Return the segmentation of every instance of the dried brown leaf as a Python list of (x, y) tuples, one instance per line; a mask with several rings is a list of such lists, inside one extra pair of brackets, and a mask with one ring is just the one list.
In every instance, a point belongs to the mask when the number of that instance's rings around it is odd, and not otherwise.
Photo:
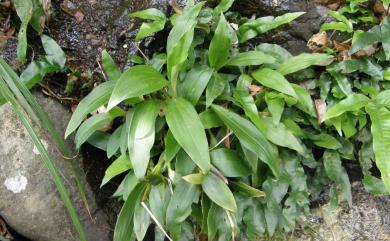
[(314, 52), (318, 52), (324, 49), (325, 48), (330, 46), (330, 44), (328, 36), (326, 32), (325, 31), (321, 32), (320, 32), (312, 36), (309, 40), (306, 46)]
[(327, 110), (327, 105), (324, 101), (320, 99), (316, 99), (315, 102), (316, 112), (317, 110), (318, 123), (322, 123), (324, 117)]
[(250, 91), (252, 96), (256, 95), (258, 93), (263, 91), (264, 89), (264, 87), (256, 85), (248, 85), (248, 87), (247, 87), (249, 91)]

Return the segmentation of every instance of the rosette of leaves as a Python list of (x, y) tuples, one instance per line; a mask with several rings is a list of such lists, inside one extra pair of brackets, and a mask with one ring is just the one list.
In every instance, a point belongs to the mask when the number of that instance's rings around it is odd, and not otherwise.
[[(108, 157), (114, 160), (106, 172), (102, 186), (121, 173), (126, 175), (114, 195), (125, 201), (118, 218), (114, 234), (114, 241), (143, 239), (152, 222), (156, 240), (195, 240), (194, 235), (221, 240), (251, 240), (280, 235), (293, 229), (297, 216), (309, 211), (309, 202), (316, 199), (325, 186), (329, 186), (332, 205), (342, 196), (352, 205), (350, 182), (341, 160), (355, 160), (354, 136), (360, 131), (365, 145), (366, 168), (370, 169), (370, 132), (365, 134), (367, 120), (361, 112), (361, 108), (372, 101), (367, 97), (351, 95), (354, 89), (343, 80), (335, 79), (341, 68), (337, 63), (324, 68), (334, 60), (332, 56), (317, 53), (294, 56), (278, 45), (264, 43), (249, 51), (243, 51), (246, 41), (299, 17), (303, 13), (289, 13), (284, 16), (234, 20), (225, 16), (234, 1), (222, 0), (215, 10), (189, 0), (186, 6), (168, 19), (156, 9), (139, 12), (131, 15), (153, 21), (142, 26), (137, 39), (149, 36), (171, 24), (165, 53), (156, 53), (143, 64), (135, 65), (122, 72), (105, 50), (102, 54), (103, 68), (108, 78), (80, 102), (67, 127), (66, 136), (76, 131), (75, 142), (79, 149), (83, 143), (88, 142), (106, 151)], [(320, 89), (314, 94), (333, 105), (324, 118), (319, 118), (311, 93), (306, 88)], [(345, 107), (349, 102), (338, 101), (345, 97), (361, 99), (361, 103), (352, 110), (339, 111), (336, 103)], [(330, 121), (342, 116), (346, 120), (339, 134)], [(102, 128), (113, 122), (117, 124), (111, 133), (101, 132)], [(107, 111), (90, 115), (103, 105)], [(306, 79), (313, 80), (308, 88), (302, 87)], [(353, 71), (348, 71), (340, 75), (346, 79)], [(377, 75), (369, 67), (368, 76)], [(362, 127), (352, 131), (358, 122)], [(326, 121), (320, 126), (319, 120)]]

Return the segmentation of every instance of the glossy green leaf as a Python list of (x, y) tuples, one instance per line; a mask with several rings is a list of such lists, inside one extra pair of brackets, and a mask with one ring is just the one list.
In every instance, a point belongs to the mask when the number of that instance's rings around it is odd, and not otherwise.
[(120, 139), (122, 132), (123, 125), (121, 125), (113, 132), (108, 141), (107, 146), (107, 157), (110, 158), (115, 155), (118, 150), (120, 147)]
[(206, 106), (210, 106), (216, 98), (222, 94), (225, 88), (227, 83), (227, 79), (222, 75), (218, 73), (214, 73), (207, 87), (206, 92)]
[(317, 117), (316, 111), (314, 105), (314, 103), (310, 95), (306, 89), (296, 84), (291, 84), (297, 96), (298, 103), (295, 106), (299, 109), (303, 111), (313, 117)]
[(349, 51), (350, 56), (351, 55), (369, 46), (378, 42), (381, 42), (385, 54), (386, 60), (390, 60), (390, 24), (388, 18), (384, 18), (383, 22), (379, 25), (377, 25), (370, 29), (369, 31), (361, 33), (351, 47)]
[(242, 43), (250, 39), (255, 37), (260, 34), (267, 32), (280, 26), (288, 23), (294, 20), (304, 14), (304, 12), (296, 12), (292, 13), (287, 13), (283, 15), (279, 16), (275, 18), (271, 16), (264, 17), (249, 21), (240, 26), (237, 32), (237, 33), (240, 43)]
[(107, 76), (110, 81), (117, 81), (120, 77), (122, 73), (120, 69), (106, 50), (103, 50), (102, 53), (102, 61), (103, 69)]
[(268, 109), (272, 116), (271, 115), (274, 125), (278, 125), (280, 122), (281, 117), (283, 113), (285, 104), (284, 98), (283, 98), (277, 94), (271, 93), (273, 92), (270, 92), (266, 93), (266, 98), (265, 100), (267, 104)]
[(328, 150), (324, 152), (323, 158), (325, 170), (329, 178), (335, 182), (339, 185), (350, 207), (352, 206), (352, 200), (351, 185), (349, 181), (348, 175), (345, 169), (342, 165), (339, 154), (337, 152)]
[(333, 60), (332, 56), (326, 54), (314, 53), (309, 54), (307, 53), (303, 53), (301, 54), (293, 57), (288, 59), (288, 60), (281, 64), (277, 70), (277, 71), (283, 75), (285, 75), (293, 73), (307, 68), (312, 65), (325, 66), (331, 63)]
[(342, 148), (342, 146), (340, 142), (334, 137), (330, 135), (325, 133), (322, 133), (318, 135), (309, 135), (309, 139), (311, 139), (315, 145), (321, 147), (329, 149), (336, 150)]
[(167, 186), (166, 187), (163, 183), (155, 186), (152, 186), (151, 190), (149, 194), (149, 202), (151, 211), (161, 225), (165, 226), (166, 214), (167, 207), (171, 196)]
[(205, 176), (203, 174), (199, 173), (194, 173), (196, 174), (191, 174), (181, 177), (187, 182), (195, 185), (199, 185), (203, 183), (204, 179)]
[(173, 136), (172, 132), (170, 130), (166, 133), (164, 144), (165, 142), (165, 151), (164, 149), (165, 160), (166, 162), (170, 162), (177, 154), (179, 151), (181, 147), (180, 146), (177, 142)]
[(250, 51), (246, 52), (243, 52), (238, 54), (231, 58), (227, 61), (226, 65), (231, 66), (246, 66), (266, 64), (271, 64), (275, 62), (275, 58), (262, 52), (258, 51)]
[(390, 90), (385, 90), (383, 91), (382, 91), (376, 96), (374, 100), (376, 104), (382, 105), (388, 108), (390, 108)]
[(166, 112), (166, 120), (169, 127), (175, 139), (196, 164), (201, 168), (204, 173), (208, 172), (210, 168), (210, 159), (208, 151), (208, 143), (205, 132), (199, 117), (194, 107), (187, 101), (181, 98), (176, 98), (178, 99), (173, 99), (168, 102)]
[(165, 26), (166, 20), (165, 14), (159, 10), (155, 8), (150, 8), (148, 9), (129, 14), (129, 16), (149, 20), (153, 20), (152, 22), (148, 23), (143, 23), (140, 28), (136, 37), (137, 41), (149, 36), (156, 32), (163, 30)]
[(169, 34), (167, 42), (167, 57), (168, 79), (173, 82), (177, 81), (178, 73), (179, 75), (180, 66), (183, 62), (187, 60), (189, 50), (193, 41), (194, 29), (197, 22), (196, 18), (204, 4), (204, 1), (193, 6), (186, 8), (182, 15), (178, 16), (172, 29)]
[(146, 172), (149, 163), (150, 157), (150, 151), (154, 144), (155, 138), (155, 121), (159, 111), (160, 103), (157, 101), (150, 100), (152, 101), (146, 101), (142, 103), (137, 105), (133, 115), (128, 138), (128, 147), (130, 159), (132, 163), (137, 178), (143, 178)]
[(43, 80), (43, 79), (47, 74), (60, 70), (57, 66), (53, 66), (45, 60), (41, 60), (43, 61), (34, 61), (30, 63), (20, 76), (20, 80), (25, 84), (28, 89), (30, 89)]
[(188, 175), (194, 172), (194, 171), (196, 167), (195, 163), (193, 162), (191, 158), (185, 151), (181, 149), (178, 153), (176, 157), (175, 167), (175, 171), (182, 176)]
[(218, 127), (223, 126), (223, 123), (219, 118), (212, 110), (209, 109), (199, 114), (200, 119), (204, 128), (207, 129), (215, 128)]
[(102, 84), (98, 86), (80, 102), (72, 116), (68, 124), (67, 128), (65, 132), (65, 138), (69, 136), (73, 131), (75, 131), (87, 115), (97, 110), (101, 106), (107, 104), (115, 85), (115, 81), (110, 81)]
[(251, 151), (257, 154), (260, 159), (268, 165), (276, 177), (279, 177), (279, 165), (278, 161), (274, 152), (273, 146), (269, 143), (265, 137), (252, 123), (236, 114), (220, 106), (212, 105), (213, 110), (225, 124), (227, 126), (231, 129), (238, 138), (243, 146), (247, 148)]
[(135, 175), (134, 172), (130, 171), (125, 177), (120, 184), (117, 189), (112, 196), (113, 197), (119, 197), (123, 199), (123, 200), (127, 200), (130, 194), (139, 182), (139, 181)]
[(142, 206), (140, 202), (138, 202), (135, 207), (134, 214), (134, 232), (137, 238), (137, 240), (144, 240), (144, 238), (148, 229), (148, 228), (151, 223), (151, 219), (148, 213), (144, 207)]
[(261, 205), (252, 205), (249, 207), (244, 211), (243, 220), (246, 226), (246, 235), (248, 236), (249, 240), (256, 240), (256, 238), (260, 237), (264, 234), (266, 226), (266, 223), (263, 209)]
[(371, 131), (373, 138), (373, 149), (374, 151), (376, 164), (381, 173), (382, 179), (388, 191), (390, 192), (390, 162), (388, 158), (390, 154), (389, 155), (390, 145), (390, 111), (383, 107), (377, 106), (374, 104), (369, 104), (366, 108), (366, 110), (370, 116), (371, 122)]
[(221, 14), (220, 17), (217, 28), (216, 28), (214, 36), (210, 44), (208, 57), (209, 59), (210, 67), (211, 67), (217, 70), (221, 68), (226, 62), (229, 57), (230, 50), (231, 46), (231, 35), (230, 28), (223, 14)]
[(166, 215), (166, 223), (169, 230), (174, 228), (182, 223), (190, 215), (192, 210), (191, 207), (192, 203), (198, 202), (200, 194), (200, 186), (191, 184), (183, 180), (181, 180), (175, 189), (173, 193), (167, 208)]
[(324, 121), (333, 118), (337, 117), (345, 113), (346, 112), (352, 112), (360, 110), (362, 108), (367, 105), (370, 100), (369, 98), (364, 95), (360, 94), (352, 94), (345, 99), (330, 107), (327, 111), (323, 119)]
[(161, 89), (168, 84), (164, 77), (157, 71), (151, 67), (146, 65), (140, 65), (129, 68), (126, 72), (124, 72), (121, 76), (116, 83), (115, 87), (110, 98), (107, 109), (110, 109), (117, 105), (124, 100), (135, 97), (137, 97), (151, 93), (157, 91)]
[(276, 63), (274, 65), (277, 67), (281, 64), (288, 60), (288, 59), (292, 57), (291, 53), (284, 48), (276, 44), (263, 43), (257, 46), (256, 45), (256, 50), (264, 53), (273, 57), (274, 57)]
[(131, 169), (132, 167), (130, 160), (127, 156), (121, 156), (118, 158), (106, 169), (104, 177), (101, 184), (101, 187), (105, 185), (107, 183), (113, 178), (120, 174), (125, 172)]
[(46, 18), (47, 18), (44, 8), (43, 10), (42, 1), (40, 0), (34, 0), (32, 1), (33, 5), (33, 13), (32, 17), (30, 21), (30, 25), (34, 28), (35, 32), (36, 30), (40, 35), (43, 31), (45, 26)]
[(237, 211), (237, 207), (234, 196), (233, 195), (231, 191), (228, 187), (223, 181), (213, 174), (209, 173), (210, 174), (206, 175), (202, 184), (202, 189), (211, 200), (223, 208), (230, 211), (235, 212)]
[(240, 158), (236, 152), (232, 150), (223, 148), (219, 148), (221, 149), (216, 149), (210, 152), (211, 159), (212, 163), (224, 176), (229, 177), (243, 177), (247, 176), (252, 173), (250, 169), (247, 165), (244, 160)]
[(26, 59), (27, 47), (27, 31), (28, 25), (32, 17), (33, 11), (33, 5), (31, 0), (14, 0), (14, 4), (17, 14), (21, 21), (21, 24), (18, 35), (18, 41), (17, 54), (18, 58), (21, 63), (25, 63)]
[(236, 90), (233, 95), (235, 99), (239, 102), (242, 107), (244, 111), (246, 116), (251, 120), (258, 129), (264, 133), (266, 132), (266, 127), (259, 115), (259, 113), (257, 107), (253, 98), (246, 90)]
[(257, 81), (261, 84), (267, 87), (278, 91), (296, 98), (297, 96), (293, 88), (286, 78), (281, 74), (278, 72), (268, 68), (262, 68), (252, 73), (252, 75), (255, 79)]
[(301, 154), (304, 154), (305, 150), (304, 146), (302, 144), (297, 137), (295, 137), (293, 133), (288, 129), (287, 129), (283, 123), (279, 123), (278, 125), (275, 125), (270, 117), (264, 117), (262, 118), (266, 126), (267, 132), (266, 130), (266, 135), (267, 139), (276, 145), (289, 148), (296, 151)]
[(261, 197), (265, 197), (266, 195), (266, 193), (255, 188), (241, 181), (237, 182), (234, 182), (231, 184), (233, 188), (243, 193), (247, 196), (250, 197), (254, 197), (256, 198)]
[(95, 115), (90, 118), (83, 123), (78, 130), (75, 137), (76, 148), (80, 148), (83, 143), (88, 140), (89, 137), (96, 131), (108, 124), (117, 117), (123, 115), (123, 111), (117, 109), (113, 109), (112, 111), (106, 113), (98, 114)]
[(46, 35), (42, 35), (41, 38), (42, 44), (45, 51), (46, 55), (45, 57), (47, 61), (53, 65), (57, 65), (62, 68), (65, 68), (66, 58), (65, 54), (61, 48), (53, 39)]
[(131, 192), (129, 196), (123, 206), (119, 214), (116, 224), (114, 234), (114, 241), (119, 241), (130, 240), (133, 233), (133, 224), (134, 222), (133, 217), (137, 203), (139, 203), (143, 193), (146, 187), (146, 183), (138, 183), (135, 187)]
[(222, 13), (228, 11), (234, 2), (236, 0), (221, 0), (219, 4), (214, 8), (214, 14), (218, 14), (219, 15), (222, 11)]
[(194, 68), (189, 71), (184, 79), (182, 84), (179, 86), (178, 91), (178, 95), (186, 99), (194, 105), (197, 103), (209, 82), (210, 78), (212, 77), (213, 73), (212, 69), (209, 68), (205, 66), (200, 66)]

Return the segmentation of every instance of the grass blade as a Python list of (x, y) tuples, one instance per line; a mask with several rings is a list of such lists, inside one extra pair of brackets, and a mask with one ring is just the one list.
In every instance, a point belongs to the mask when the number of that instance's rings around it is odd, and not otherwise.
[(45, 148), (29, 120), (27, 115), (11, 91), (6, 84), (5, 80), (0, 76), (0, 92), (11, 105), (16, 114), (29, 134), (34, 144), (39, 151), (43, 161), (47, 168), (50, 174), (65, 205), (68, 211), (72, 221), (79, 236), (81, 241), (86, 241), (85, 233), (79, 219), (77, 212), (74, 207), (70, 198), (63, 183), (58, 170), (46, 149)]

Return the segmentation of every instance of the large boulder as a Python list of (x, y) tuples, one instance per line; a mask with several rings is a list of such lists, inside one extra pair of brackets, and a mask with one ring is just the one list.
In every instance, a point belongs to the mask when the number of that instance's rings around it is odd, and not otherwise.
[[(79, 240), (71, 222), (68, 213), (44, 164), (36, 148), (33, 144), (27, 132), (8, 104), (0, 106), (0, 214), (11, 227), (19, 233), (35, 241), (72, 241)], [(85, 176), (79, 159), (75, 163), (87, 196), (91, 215), (91, 219), (81, 199), (72, 174), (67, 163), (59, 151), (55, 143), (46, 132), (41, 132), (42, 142), (46, 145), (60, 172), (69, 193), (79, 214), (89, 241), (106, 241), (111, 240), (106, 215), (98, 208), (88, 185), (85, 180)], [(57, 130), (62, 136), (71, 114), (59, 103), (38, 93), (34, 93), (39, 103), (55, 124)]]

